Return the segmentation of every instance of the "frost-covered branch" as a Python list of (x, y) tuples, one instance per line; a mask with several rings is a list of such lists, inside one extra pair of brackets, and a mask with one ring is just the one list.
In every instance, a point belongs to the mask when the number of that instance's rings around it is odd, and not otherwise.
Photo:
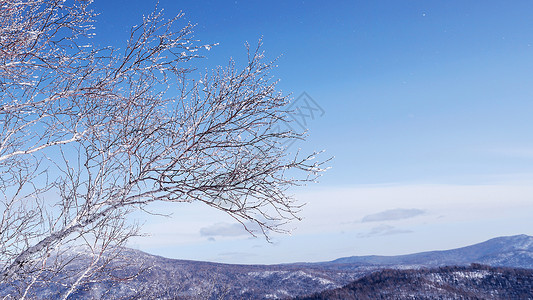
[[(260, 45), (248, 51), (248, 60), (241, 69), (234, 61), (194, 80), (192, 63), (208, 45), (195, 45), (190, 24), (182, 24), (181, 14), (168, 20), (157, 10), (144, 18), (139, 26), (133, 27), (123, 50), (96, 47), (92, 42), (94, 12), (89, 9), (89, 1), (35, 0), (31, 1), (0, 0), (0, 206), (3, 210), (0, 221), (0, 287), (15, 297), (32, 297), (35, 290), (46, 284), (56, 284), (64, 299), (109, 270), (108, 253), (117, 253), (128, 238), (137, 234), (136, 226), (129, 226), (126, 218), (129, 212), (141, 209), (156, 201), (179, 203), (198, 201), (228, 214), (243, 225), (250, 233), (268, 236), (271, 231), (283, 232), (283, 224), (297, 218), (301, 206), (286, 192), (291, 186), (313, 181), (325, 169), (313, 156), (290, 155), (284, 145), (287, 140), (304, 138), (299, 132), (277, 130), (288, 118), (286, 109), (289, 99), (276, 90), (276, 81), (271, 78), (272, 63), (265, 61)], [(80, 265), (65, 248), (81, 244), (88, 245), (95, 259)], [(245, 227), (254, 222), (258, 229)]]

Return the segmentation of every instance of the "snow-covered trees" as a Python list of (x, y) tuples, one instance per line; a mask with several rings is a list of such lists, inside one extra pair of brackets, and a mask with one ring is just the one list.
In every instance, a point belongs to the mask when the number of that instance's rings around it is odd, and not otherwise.
[[(249, 57), (246, 67), (239, 71), (231, 61), (226, 68), (219, 68), (197, 80), (191, 78), (192, 62), (206, 46), (195, 45), (191, 39), (192, 25), (179, 26), (180, 16), (166, 20), (158, 10), (145, 17), (140, 25), (132, 28), (129, 40), (120, 50), (110, 47), (100, 48), (92, 43), (93, 14), (88, 1), (38, 0), (1, 0), (0, 5), (0, 287), (15, 297), (31, 297), (38, 286), (46, 282), (55, 282), (62, 297), (66, 298), (109, 266), (108, 262), (120, 245), (138, 231), (125, 217), (133, 210), (141, 210), (154, 201), (179, 202), (199, 201), (227, 213), (243, 224), (256, 223), (263, 232), (281, 230), (280, 224), (295, 218), (299, 207), (285, 192), (289, 186), (313, 180), (322, 169), (312, 156), (289, 157), (283, 146), (285, 140), (303, 138), (299, 133), (275, 130), (287, 119), (285, 108), (288, 99), (277, 91), (269, 74), (272, 64), (263, 62), (260, 48), (248, 49)], [(74, 264), (73, 252), (66, 248), (81, 244), (92, 250), (92, 259), (86, 264)], [(292, 170), (305, 171), (299, 179)]]

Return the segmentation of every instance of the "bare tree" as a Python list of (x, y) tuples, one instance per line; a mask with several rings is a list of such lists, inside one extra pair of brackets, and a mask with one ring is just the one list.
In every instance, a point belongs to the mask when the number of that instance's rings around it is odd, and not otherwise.
[[(259, 46), (248, 50), (248, 61), (241, 71), (231, 60), (227, 67), (221, 67), (194, 80), (192, 59), (200, 57), (199, 52), (210, 45), (194, 45), (191, 25), (179, 26), (181, 15), (166, 20), (158, 10), (144, 18), (140, 25), (132, 28), (128, 42), (122, 50), (111, 47), (99, 48), (92, 43), (93, 16), (87, 1), (38, 0), (2, 0), (0, 6), (0, 213), (0, 285), (14, 297), (28, 298), (45, 282), (58, 282), (58, 293), (66, 299), (98, 274), (107, 272), (108, 260), (127, 239), (138, 231), (126, 221), (127, 214), (156, 201), (175, 202), (200, 202), (227, 213), (244, 225), (254, 223), (266, 237), (269, 231), (283, 231), (281, 225), (297, 217), (300, 207), (286, 192), (290, 186), (312, 181), (323, 170), (313, 155), (301, 157), (297, 153), (290, 157), (284, 146), (286, 140), (304, 138), (300, 133), (276, 130), (287, 118), (287, 97), (276, 91), (276, 82), (268, 75), (273, 63), (265, 63)], [(65, 247), (81, 243), (92, 249), (92, 261), (73, 269), (72, 251), (65, 255)]]

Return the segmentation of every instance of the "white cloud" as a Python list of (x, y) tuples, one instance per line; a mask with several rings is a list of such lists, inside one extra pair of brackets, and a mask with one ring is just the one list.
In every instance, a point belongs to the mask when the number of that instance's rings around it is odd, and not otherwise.
[(379, 236), (394, 235), (399, 234), (410, 233), (414, 231), (408, 230), (399, 229), (389, 225), (379, 225), (381, 226), (374, 227), (369, 231), (365, 233), (362, 233), (358, 234), (358, 237), (366, 237)]
[(370, 222), (389, 221), (407, 219), (415, 217), (421, 215), (425, 213), (425, 211), (420, 209), (401, 209), (392, 209), (383, 211), (373, 214), (366, 215), (362, 218), (362, 222)]
[(204, 227), (200, 229), (200, 236), (213, 237), (219, 236), (226, 237), (233, 237), (238, 236), (249, 235), (249, 232), (247, 232), (243, 225), (239, 223), (227, 224), (229, 223), (218, 223), (207, 226), (209, 227)]
[[(303, 221), (293, 224), (299, 228), (293, 232), (296, 234), (301, 233), (311, 234), (347, 230), (355, 230), (366, 228), (366, 223), (354, 223), (354, 220), (384, 219), (396, 217), (397, 222), (410, 224), (427, 222), (434, 223), (480, 220), (490, 219), (514, 211), (522, 211), (533, 207), (533, 185), (531, 181), (515, 185), (509, 184), (475, 185), (439, 185), (435, 184), (403, 185), (378, 185), (346, 187), (333, 187), (325, 189), (313, 189), (297, 194), (296, 198), (308, 204), (302, 210)], [(399, 217), (417, 213), (417, 211), (394, 211), (398, 206), (415, 208), (427, 212), (414, 218), (405, 218), (399, 219)], [(380, 210), (383, 214), (376, 215)], [(383, 211), (393, 211), (387, 213)]]
[[(161, 255), (175, 258), (247, 263), (273, 263), (297, 261), (321, 261), (345, 256), (374, 254), (392, 255), (464, 246), (500, 235), (509, 235), (522, 233), (533, 234), (533, 223), (530, 214), (533, 208), (533, 180), (522, 177), (517, 183), (498, 183), (483, 185), (420, 184), (402, 185), (397, 184), (342, 187), (311, 187), (296, 191), (295, 197), (302, 203), (307, 202), (300, 215), (305, 220), (288, 224), (287, 229), (295, 228), (291, 236), (270, 233), (276, 245), (267, 243), (258, 233), (259, 239), (252, 239), (240, 225), (227, 215), (202, 205), (163, 206), (160, 210), (174, 213), (174, 218), (162, 218), (148, 219), (144, 231), (154, 234), (150, 238), (136, 239), (137, 248)], [(415, 217), (403, 218), (410, 214), (406, 211), (389, 218), (384, 212), (399, 208), (418, 209), (426, 212)], [(219, 253), (239, 252), (256, 253), (257, 257), (247, 257), (240, 260)], [(362, 219), (372, 215), (380, 216), (385, 225), (378, 222), (361, 222)], [(394, 223), (386, 223), (392, 219)], [(362, 237), (368, 237), (362, 242)], [(384, 247), (392, 244), (396, 246)]]

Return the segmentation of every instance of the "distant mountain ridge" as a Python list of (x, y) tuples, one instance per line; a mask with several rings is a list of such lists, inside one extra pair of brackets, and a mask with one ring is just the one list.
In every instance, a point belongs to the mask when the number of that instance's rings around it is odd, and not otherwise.
[(529, 268), (533, 269), (533, 237), (526, 235), (516, 235), (505, 237), (497, 237), (481, 243), (451, 250), (431, 251), (405, 255), (391, 256), (356, 256), (341, 258), (325, 263), (338, 264), (377, 265), (384, 266), (389, 266), (400, 265), (412, 267), (433, 267), (449, 265), (469, 265), (472, 263), (478, 263), (486, 265), (522, 268)]
[[(469, 266), (472, 262), (495, 267), (503, 267), (533, 269), (533, 237), (525, 235), (495, 238), (479, 244), (451, 250), (425, 252), (398, 256), (359, 256), (340, 258), (331, 262), (309, 263), (299, 263), (276, 265), (238, 265), (171, 259), (153, 255), (132, 249), (124, 249), (122, 256), (128, 262), (127, 267), (119, 268), (121, 273), (112, 274), (117, 278), (125, 278), (137, 272), (140, 266), (144, 266), (145, 271), (128, 281), (105, 280), (85, 286), (75, 294), (76, 298), (84, 299), (88, 298), (123, 299), (286, 299), (339, 288), (375, 272), (386, 269), (394, 269), (398, 270), (411, 269), (415, 272), (424, 268), (431, 268), (447, 266)], [(52, 299), (65, 287), (57, 285), (44, 287), (40, 293), (43, 297), (38, 299)], [(0, 298), (8, 291), (0, 286)]]

